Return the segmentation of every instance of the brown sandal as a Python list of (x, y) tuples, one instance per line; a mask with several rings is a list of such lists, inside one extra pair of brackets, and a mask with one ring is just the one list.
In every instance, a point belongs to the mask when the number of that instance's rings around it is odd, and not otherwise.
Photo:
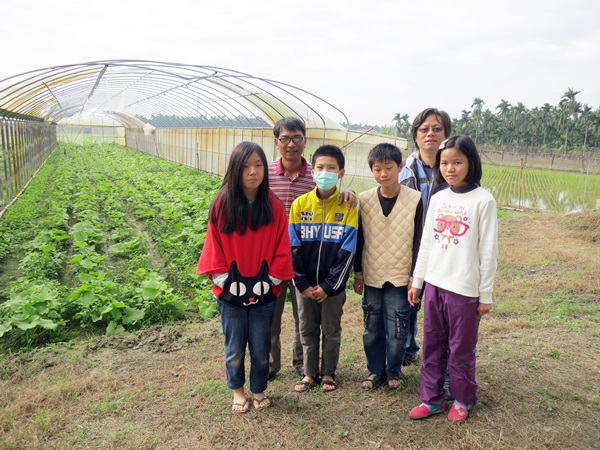
[[(378, 388), (387, 381), (387, 377), (384, 375), (385, 376), (371, 374), (367, 377), (360, 381), (363, 388), (364, 390), (369, 391), (374, 390)], [(370, 386), (366, 386), (362, 385), (362, 383), (366, 383), (364, 382), (370, 382), (371, 384)]]
[[(321, 380), (321, 387), (323, 392), (331, 392), (337, 389), (337, 383), (335, 377), (335, 375), (331, 375), (332, 379)], [(332, 387), (334, 388), (326, 388), (326, 386)]]
[[(267, 396), (263, 396), (261, 399), (253, 398), (253, 405), (255, 410), (261, 410), (269, 407), (273, 405), (272, 404), (270, 400)], [(267, 404), (263, 405), (264, 402), (268, 402)]]
[[(231, 409), (232, 414), (237, 415), (245, 414), (249, 412), (250, 410), (249, 400), (246, 398), (243, 403), (235, 402), (232, 403), (232, 411)], [(239, 410), (234, 409), (237, 405), (243, 408)], [(248, 405), (247, 409), (246, 405)]]
[(315, 377), (310, 377), (306, 376), (303, 378), (313, 378), (313, 381), (309, 381), (303, 379), (295, 383), (294, 387), (294, 391), (297, 392), (306, 392), (317, 385), (318, 383), (317, 378)]

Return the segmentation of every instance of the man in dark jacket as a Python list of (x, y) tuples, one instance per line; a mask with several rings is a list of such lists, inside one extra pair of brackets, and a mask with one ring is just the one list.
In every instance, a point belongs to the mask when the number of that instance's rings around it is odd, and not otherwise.
[[(430, 197), (437, 192), (448, 187), (447, 183), (439, 184), (434, 181), (433, 168), (437, 151), (441, 143), (450, 136), (452, 124), (451, 118), (445, 111), (441, 111), (436, 108), (427, 108), (418, 114), (413, 121), (411, 129), (413, 139), (417, 150), (407, 158), (403, 168), (399, 175), (399, 183), (421, 192), (423, 205), (423, 212), (424, 216), (422, 222), (424, 224)], [(420, 307), (420, 302), (417, 307), (411, 309), (404, 361), (404, 366), (416, 361), (418, 351), (420, 347), (416, 340), (416, 335), (418, 331), (417, 320), (417, 314)]]

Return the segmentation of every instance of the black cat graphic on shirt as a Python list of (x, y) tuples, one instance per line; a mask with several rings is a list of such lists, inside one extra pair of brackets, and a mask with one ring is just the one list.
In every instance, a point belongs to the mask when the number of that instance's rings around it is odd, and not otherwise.
[(263, 262), (257, 275), (253, 277), (245, 277), (240, 274), (237, 267), (235, 260), (231, 265), (228, 277), (223, 287), (223, 291), (219, 297), (219, 299), (228, 303), (234, 306), (245, 307), (263, 304), (277, 298), (273, 292), (273, 285), (268, 274), (268, 265), (266, 261)]

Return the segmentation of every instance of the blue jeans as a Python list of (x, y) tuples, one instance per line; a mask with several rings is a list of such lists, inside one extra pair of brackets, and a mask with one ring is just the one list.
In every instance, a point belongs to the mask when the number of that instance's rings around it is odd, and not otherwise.
[(365, 285), (362, 306), (364, 314), (364, 324), (363, 343), (367, 361), (367, 367), (370, 373), (395, 378), (400, 378), (402, 363), (405, 352), (405, 344), (408, 332), (411, 307), (407, 298), (407, 286), (396, 287), (387, 281), (381, 288), (377, 288)]
[(252, 306), (245, 308), (232, 306), (220, 301), (218, 306), (221, 317), (222, 328), (225, 339), (225, 363), (227, 379), (227, 384), (230, 389), (237, 389), (243, 387), (245, 383), (245, 362), (246, 345), (248, 345), (250, 356), (250, 392), (255, 393), (261, 393), (266, 390), (268, 378), (269, 362), (269, 355), (271, 347), (271, 328), (275, 304), (275, 300), (260, 306)]
[(418, 331), (417, 315), (419, 310), (421, 309), (421, 303), (417, 303), (415, 307), (412, 307), (410, 312), (409, 319), (409, 326), (406, 341), (405, 348), (406, 346), (405, 354), (405, 358), (410, 360), (415, 358), (421, 346), (416, 342), (416, 338)]

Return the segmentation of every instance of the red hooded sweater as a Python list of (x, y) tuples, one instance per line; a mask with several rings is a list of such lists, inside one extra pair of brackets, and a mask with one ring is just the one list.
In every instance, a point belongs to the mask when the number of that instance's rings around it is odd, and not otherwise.
[[(222, 233), (209, 219), (207, 233), (202, 251), (198, 262), (197, 275), (208, 274), (212, 278), (212, 274), (229, 273), (232, 279), (232, 271), (240, 279), (255, 279), (263, 269), (267, 269), (268, 275), (281, 280), (288, 280), (294, 277), (291, 255), (291, 249), (288, 232), (288, 222), (284, 207), (280, 200), (273, 194), (269, 192), (273, 213), (273, 220), (270, 224), (260, 227), (256, 230), (252, 230), (248, 226), (243, 236), (236, 232), (229, 234)], [(213, 291), (215, 297), (220, 298), (224, 293), (224, 289), (214, 284)], [(270, 286), (275, 298), (281, 293), (281, 286)], [(251, 294), (250, 298), (244, 307), (254, 303), (254, 299)], [(229, 279), (223, 287), (228, 288)], [(253, 290), (249, 285), (248, 290)]]

